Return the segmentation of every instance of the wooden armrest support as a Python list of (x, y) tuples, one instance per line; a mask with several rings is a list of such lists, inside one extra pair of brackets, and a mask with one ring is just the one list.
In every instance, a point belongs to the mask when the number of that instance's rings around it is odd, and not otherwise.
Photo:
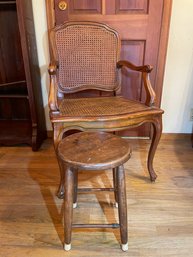
[(58, 67), (57, 63), (55, 62), (51, 62), (49, 66), (48, 71), (50, 75), (50, 84), (48, 101), (49, 107), (51, 111), (58, 111), (57, 96), (57, 82), (56, 75)]
[(120, 60), (117, 64), (117, 68), (122, 68), (124, 66), (132, 70), (142, 72), (142, 76), (143, 82), (145, 88), (146, 94), (146, 99), (145, 104), (148, 106), (152, 106), (154, 105), (156, 96), (151, 84), (149, 76), (149, 73), (152, 71), (153, 67), (149, 65), (140, 66), (136, 66), (133, 64), (129, 62), (124, 60)]
[(118, 68), (122, 68), (124, 66), (132, 70), (143, 72), (150, 73), (152, 71), (153, 67), (149, 65), (139, 66), (137, 66), (133, 64), (132, 63), (125, 60), (120, 60), (119, 62), (118, 60), (117, 66)]

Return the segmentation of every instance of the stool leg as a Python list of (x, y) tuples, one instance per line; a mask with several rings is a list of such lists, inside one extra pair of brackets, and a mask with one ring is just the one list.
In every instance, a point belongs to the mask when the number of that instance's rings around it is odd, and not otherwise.
[(117, 168), (116, 176), (117, 182), (118, 199), (118, 203), (119, 221), (120, 226), (121, 244), (122, 244), (121, 246), (123, 251), (127, 251), (128, 249), (128, 240), (127, 221), (127, 209), (126, 196), (125, 177), (124, 169), (123, 165), (122, 165)]
[(117, 170), (116, 172), (117, 168), (118, 167), (114, 168), (113, 169), (113, 185), (115, 192), (114, 190), (115, 204), (116, 208), (118, 208), (118, 203), (117, 188), (117, 183), (116, 174)]
[(63, 164), (59, 157), (57, 157), (58, 162), (60, 171), (60, 184), (58, 188), (57, 195), (59, 199), (63, 199), (64, 197), (64, 169)]
[(68, 251), (71, 249), (71, 241), (72, 225), (73, 207), (73, 203), (74, 185), (74, 175), (72, 169), (68, 168), (65, 171), (65, 176), (64, 197), (64, 229), (65, 241), (64, 248), (67, 252)]
[(78, 182), (78, 169), (74, 169), (74, 191), (73, 204), (73, 208), (76, 208), (77, 206), (77, 196)]

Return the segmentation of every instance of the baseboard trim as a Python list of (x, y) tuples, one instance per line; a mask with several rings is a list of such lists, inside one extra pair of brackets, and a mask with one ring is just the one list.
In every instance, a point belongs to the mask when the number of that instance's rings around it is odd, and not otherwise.
[[(161, 139), (166, 140), (170, 140), (185, 139), (191, 139), (192, 135), (193, 134), (179, 133), (162, 133)], [(52, 130), (48, 130), (47, 133), (47, 137), (49, 138), (53, 138), (53, 132)], [(130, 137), (128, 138), (135, 139), (148, 139), (150, 138), (144, 137)]]
[(186, 139), (190, 139), (192, 138), (192, 134), (178, 133), (163, 133), (161, 137), (161, 139), (166, 140), (173, 140)]

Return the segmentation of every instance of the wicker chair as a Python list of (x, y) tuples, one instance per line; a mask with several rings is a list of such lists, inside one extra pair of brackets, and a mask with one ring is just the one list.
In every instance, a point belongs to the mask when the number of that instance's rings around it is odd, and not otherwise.
[[(150, 82), (149, 77), (152, 67), (148, 65), (142, 66), (136, 66), (129, 62), (120, 60), (120, 40), (117, 32), (106, 25), (94, 22), (68, 22), (56, 27), (51, 32), (51, 49), (53, 57), (49, 66), (50, 82), (49, 102), (50, 116), (54, 132), (54, 144), (56, 152), (57, 146), (66, 131), (75, 129), (82, 131), (86, 130), (99, 131), (118, 131), (132, 127), (136, 127), (147, 122), (153, 124), (153, 133), (151, 145), (149, 151), (147, 165), (151, 181), (155, 181), (157, 176), (153, 168), (153, 159), (162, 131), (162, 110), (154, 106), (155, 94)], [(145, 103), (126, 99), (120, 96), (116, 96), (116, 92), (120, 89), (121, 81), (120, 71), (123, 66), (142, 73), (143, 82), (146, 93), (146, 99)], [(100, 97), (72, 97), (73, 93), (92, 89), (102, 91), (112, 92), (112, 96)], [(64, 193), (63, 186), (64, 175), (61, 168), (61, 181), (58, 192), (58, 197), (62, 198)]]

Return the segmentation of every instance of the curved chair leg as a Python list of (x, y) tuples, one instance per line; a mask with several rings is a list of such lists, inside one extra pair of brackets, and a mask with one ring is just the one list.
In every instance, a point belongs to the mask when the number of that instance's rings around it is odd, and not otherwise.
[(148, 158), (148, 163), (147, 163), (151, 181), (155, 181), (157, 177), (157, 176), (154, 170), (153, 165), (153, 161), (155, 153), (156, 150), (161, 136), (162, 130), (162, 117), (161, 115), (155, 119), (153, 123), (152, 121), (153, 129), (153, 135), (152, 140), (149, 151)]
[[(65, 171), (65, 167), (63, 165), (62, 161), (57, 157), (58, 162), (60, 170), (60, 183), (58, 188), (57, 195), (59, 199), (63, 199), (64, 197), (64, 182), (65, 178), (64, 175)], [(78, 171), (77, 169), (73, 169), (74, 173), (74, 193), (73, 208), (76, 208), (77, 206), (77, 197), (78, 181)], [(57, 156), (57, 151), (56, 154)]]
[(123, 251), (127, 251), (128, 249), (128, 232), (127, 225), (128, 227), (127, 220), (127, 206), (126, 195), (125, 176), (124, 169), (123, 165), (122, 165), (118, 167), (116, 171), (117, 189), (118, 195), (117, 193), (118, 199), (118, 203), (119, 221), (120, 227), (121, 243), (121, 247)]
[(64, 189), (65, 187), (64, 200), (64, 232), (65, 238), (64, 248), (67, 252), (68, 251), (71, 249), (71, 239), (72, 227), (73, 209), (73, 203), (74, 185), (74, 174), (72, 169), (68, 168), (65, 171), (64, 182), (65, 184)]
[(59, 199), (63, 199), (64, 197), (64, 168), (61, 160), (58, 158), (57, 149), (59, 143), (62, 139), (63, 133), (61, 133), (62, 125), (58, 123), (54, 123), (53, 126), (53, 130), (54, 134), (53, 138), (54, 142), (54, 146), (55, 152), (57, 159), (60, 171), (60, 183), (57, 191), (57, 195)]
[(65, 171), (61, 160), (58, 158), (57, 158), (59, 166), (60, 172), (60, 182), (57, 192), (57, 196), (59, 199), (63, 199), (64, 197), (64, 178), (65, 180), (64, 176), (65, 178), (64, 173)]

